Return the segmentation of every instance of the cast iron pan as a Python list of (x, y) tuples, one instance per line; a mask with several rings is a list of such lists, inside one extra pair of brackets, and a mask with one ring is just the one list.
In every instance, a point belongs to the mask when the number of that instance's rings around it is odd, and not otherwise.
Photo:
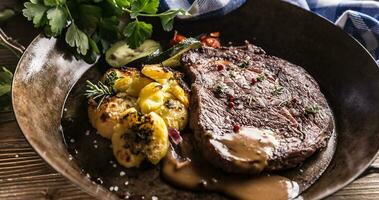
[[(248, 40), (263, 48), (269, 53), (288, 60), (305, 68), (318, 82), (334, 113), (336, 128), (334, 136), (330, 141), (327, 149), (314, 155), (300, 167), (281, 174), (300, 183), (303, 192), (301, 196), (305, 199), (319, 199), (327, 196), (342, 188), (355, 179), (367, 169), (375, 158), (379, 148), (379, 91), (379, 71), (375, 62), (363, 47), (337, 27), (318, 16), (286, 3), (275, 0), (250, 0), (238, 10), (224, 17), (195, 21), (176, 22), (175, 28), (185, 35), (196, 35), (206, 32), (221, 31), (223, 41), (230, 41), (236, 44)], [(83, 80), (88, 79), (96, 80), (106, 65), (100, 60), (95, 66), (76, 59), (56, 40), (38, 36), (29, 46), (20, 60), (15, 75), (13, 86), (13, 106), (18, 123), (28, 141), (43, 158), (54, 168), (91, 195), (100, 199), (117, 199), (118, 197), (106, 189), (117, 184), (120, 194), (125, 194), (137, 199), (143, 196), (149, 198), (154, 195), (164, 199), (218, 199), (223, 197), (217, 194), (193, 193), (170, 187), (161, 180), (157, 168), (149, 168), (137, 170), (126, 170), (117, 165), (114, 167), (108, 142), (94, 134), (92, 130), (85, 134), (89, 128), (86, 117), (85, 98), (81, 95), (84, 88)], [(172, 35), (155, 30), (154, 38), (158, 40), (166, 40)], [(126, 176), (120, 176), (120, 171), (126, 171)], [(368, 172), (377, 171), (376, 168), (371, 168)], [(87, 173), (91, 179), (86, 178)], [(125, 185), (126, 180), (129, 184)]]

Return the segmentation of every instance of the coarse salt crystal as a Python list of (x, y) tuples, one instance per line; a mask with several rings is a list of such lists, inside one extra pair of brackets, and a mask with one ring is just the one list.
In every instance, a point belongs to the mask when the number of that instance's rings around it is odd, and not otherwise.
[(123, 171), (121, 171), (120, 174), (120, 176), (125, 176), (126, 173)]

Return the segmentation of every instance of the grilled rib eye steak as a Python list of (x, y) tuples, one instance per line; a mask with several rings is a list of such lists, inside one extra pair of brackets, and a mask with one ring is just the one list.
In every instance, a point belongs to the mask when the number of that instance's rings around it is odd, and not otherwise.
[(251, 44), (246, 43), (246, 45), (237, 47), (222, 47), (218, 49), (205, 47), (187, 52), (182, 58), (185, 69), (191, 80), (192, 88), (190, 115), (190, 127), (194, 132), (196, 145), (207, 161), (228, 172), (243, 173), (257, 173), (291, 168), (298, 165), (316, 151), (325, 147), (334, 127), (331, 111), (315, 80), (302, 68), (277, 57), (267, 55), (264, 50)]

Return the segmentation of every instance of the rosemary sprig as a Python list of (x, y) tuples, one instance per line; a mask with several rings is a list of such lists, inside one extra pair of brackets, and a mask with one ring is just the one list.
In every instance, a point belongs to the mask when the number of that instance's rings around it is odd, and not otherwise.
[(105, 99), (111, 97), (113, 94), (114, 96), (114, 90), (110, 87), (106, 85), (100, 81), (96, 84), (92, 83), (92, 82), (88, 80), (86, 81), (87, 85), (87, 89), (88, 88), (85, 93), (85, 96), (88, 98), (93, 98), (91, 99), (96, 100), (100, 99), (100, 101), (98, 101), (98, 109)]
[(104, 83), (107, 85), (112, 86), (113, 86), (116, 80), (119, 79), (119, 78), (116, 72), (115, 71), (111, 71), (111, 72), (106, 74), (105, 77)]

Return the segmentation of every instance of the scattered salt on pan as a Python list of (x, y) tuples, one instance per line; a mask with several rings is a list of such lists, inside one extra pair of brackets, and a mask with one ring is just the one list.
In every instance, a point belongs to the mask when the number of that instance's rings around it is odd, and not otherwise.
[(117, 164), (113, 164), (113, 167), (116, 168), (117, 166)]
[(94, 142), (96, 145), (97, 141), (98, 140), (93, 140), (93, 144)]
[(152, 196), (152, 198), (150, 199), (154, 200), (158, 200), (158, 197), (156, 196)]
[(128, 181), (127, 181), (123, 184), (127, 186), (129, 183)]
[(18, 158), (20, 156), (17, 154), (16, 153), (15, 158)]
[(119, 188), (117, 187), (119, 186), (115, 186), (114, 188), (114, 192), (115, 190), (117, 192)]
[(102, 179), (98, 177), (97, 179), (98, 183), (103, 184), (103, 180)]
[(95, 143), (94, 148), (98, 148), (98, 144), (97, 146)]
[(127, 174), (123, 171), (121, 171), (120, 174), (120, 176), (125, 176)]
[(85, 134), (87, 137), (90, 133), (90, 130), (86, 130)]
[(72, 138), (71, 140), (70, 138), (70, 142), (73, 143), (76, 141)]
[(114, 189), (114, 187), (112, 186), (108, 189), (111, 191), (115, 190)]

